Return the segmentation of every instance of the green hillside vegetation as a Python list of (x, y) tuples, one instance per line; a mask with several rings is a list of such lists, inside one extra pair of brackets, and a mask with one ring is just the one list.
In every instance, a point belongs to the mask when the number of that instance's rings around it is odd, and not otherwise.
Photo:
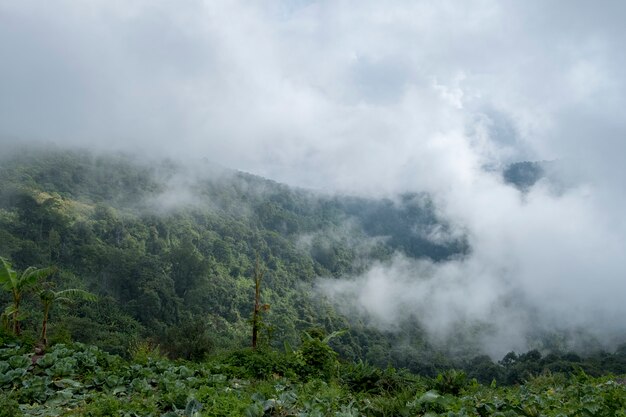
[[(53, 278), (61, 287), (77, 287), (99, 295), (99, 303), (79, 303), (69, 309), (61, 305), (57, 314), (64, 319), (50, 322), (50, 340), (73, 340), (97, 344), (108, 351), (124, 355), (129, 345), (139, 340), (150, 340), (173, 357), (198, 358), (208, 352), (247, 345), (254, 287), (252, 273), (257, 253), (266, 270), (261, 293), (262, 302), (271, 308), (263, 315), (266, 342), (280, 347), (285, 342), (298, 343), (300, 331), (319, 325), (329, 332), (350, 327), (352, 332), (333, 343), (344, 358), (365, 359), (382, 366), (406, 359), (406, 349), (394, 353), (394, 335), (372, 330), (358, 321), (349, 322), (321, 298), (312, 296), (311, 287), (316, 277), (337, 277), (357, 273), (376, 260), (387, 260), (396, 250), (410, 256), (440, 260), (460, 255), (468, 249), (462, 238), (438, 245), (427, 238), (432, 227), (445, 228), (425, 195), (405, 195), (398, 201), (329, 196), (292, 188), (247, 174), (223, 170), (204, 163), (192, 168), (180, 166), (170, 161), (147, 162), (123, 155), (102, 155), (51, 148), (45, 150), (21, 149), (4, 155), (0, 169), (0, 255), (10, 261), (18, 271), (31, 266), (55, 265), (59, 270)], [(404, 330), (404, 338), (428, 349), (417, 323)], [(36, 311), (24, 318), (23, 329), (35, 332), (39, 318)], [(26, 308), (34, 309), (34, 300), (26, 300)]]
[[(461, 338), (453, 356), (429, 343), (417, 319), (408, 317), (392, 331), (369, 326), (366, 317), (345, 317), (313, 289), (317, 278), (348, 277), (364, 271), (372, 262), (389, 260), (396, 253), (437, 262), (464, 256), (470, 249), (465, 239), (450, 232), (426, 194), (407, 194), (392, 200), (329, 195), (293, 188), (244, 173), (225, 170), (205, 162), (189, 167), (169, 161), (148, 161), (125, 155), (101, 154), (52, 148), (44, 149), (21, 148), (5, 152), (0, 159), (0, 245), (3, 323), (0, 333), (0, 415), (119, 415), (348, 416), (445, 415), (449, 416), (622, 415), (625, 403), (624, 379), (612, 376), (626, 374), (626, 346), (612, 353), (597, 350), (583, 355), (561, 350), (556, 344), (550, 352), (509, 353), (497, 363)], [(258, 331), (257, 349), (250, 349), (253, 323)], [(13, 289), (22, 278), (17, 313)], [(428, 237), (434, 232), (449, 238), (434, 241)], [(259, 279), (260, 291), (255, 298), (255, 277)]]

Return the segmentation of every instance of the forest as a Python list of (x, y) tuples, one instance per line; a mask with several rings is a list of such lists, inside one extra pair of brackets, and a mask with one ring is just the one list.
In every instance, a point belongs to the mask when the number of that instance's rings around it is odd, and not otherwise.
[[(106, 415), (389, 416), (393, 415), (504, 416), (564, 415), (609, 416), (625, 415), (626, 346), (608, 352), (596, 347), (577, 353), (556, 344), (539, 343), (529, 352), (511, 352), (496, 361), (462, 338), (453, 350), (431, 343), (418, 320), (407, 320), (399, 331), (371, 326), (367, 316), (347, 316), (315, 289), (316, 279), (356, 276), (374, 262), (385, 262), (396, 254), (436, 262), (462, 257), (471, 250), (465, 238), (452, 233), (440, 242), (429, 238), (434, 230), (444, 234), (450, 229), (427, 194), (409, 194), (379, 199), (333, 194), (296, 188), (201, 161), (185, 165), (170, 159), (153, 160), (127, 154), (109, 154), (50, 147), (14, 147), (0, 155), (0, 267), (2, 322), (0, 333), (0, 415)], [(524, 189), (532, 186), (542, 171), (524, 163), (504, 171), (505, 180)], [(251, 349), (252, 327), (258, 332), (258, 343)]]

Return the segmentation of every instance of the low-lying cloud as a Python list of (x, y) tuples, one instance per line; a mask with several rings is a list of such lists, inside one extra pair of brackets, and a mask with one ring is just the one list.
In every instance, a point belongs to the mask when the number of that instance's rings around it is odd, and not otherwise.
[(321, 281), (318, 289), (351, 315), (367, 317), (380, 328), (390, 329), (403, 320), (416, 318), (435, 342), (442, 346), (459, 341), (459, 328), (475, 328), (474, 337), (486, 352), (498, 358), (510, 350), (522, 351), (534, 347), (541, 347), (539, 338), (557, 334), (561, 337), (563, 350), (585, 348), (579, 340), (568, 336), (582, 334), (596, 346), (613, 347), (617, 343), (626, 341), (626, 326), (621, 319), (626, 312), (623, 296), (626, 291), (622, 253), (624, 249), (624, 229), (619, 227), (617, 218), (608, 220), (606, 207), (598, 206), (598, 197), (590, 187), (583, 185), (555, 195), (546, 184), (540, 183), (526, 195), (501, 184), (492, 184), (488, 187), (472, 187), (471, 195), (448, 194), (448, 213), (456, 213), (460, 222), (467, 227), (471, 253), (455, 260), (437, 263), (424, 260), (415, 260), (398, 255), (389, 262), (375, 264), (361, 276), (343, 280), (327, 279)]

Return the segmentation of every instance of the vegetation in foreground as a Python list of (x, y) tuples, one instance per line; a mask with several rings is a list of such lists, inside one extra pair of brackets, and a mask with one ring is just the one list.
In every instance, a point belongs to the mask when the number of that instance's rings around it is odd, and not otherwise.
[(467, 378), (463, 372), (448, 371), (435, 378), (427, 378), (390, 368), (381, 370), (364, 363), (339, 363), (334, 352), (322, 339), (306, 338), (298, 350), (285, 353), (267, 349), (235, 351), (199, 362), (165, 360), (157, 350), (147, 345), (136, 346), (131, 361), (84, 344), (56, 344), (39, 358), (18, 345), (6, 343), (0, 350), (0, 416), (266, 416), (548, 416), (576, 416), (613, 417), (626, 416), (626, 387), (623, 379), (609, 376), (594, 379), (583, 372), (570, 376), (549, 373), (532, 378), (517, 386), (482, 385)]

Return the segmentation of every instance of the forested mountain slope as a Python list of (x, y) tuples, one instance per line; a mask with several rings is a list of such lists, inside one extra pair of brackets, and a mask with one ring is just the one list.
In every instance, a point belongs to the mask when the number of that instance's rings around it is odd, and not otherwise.
[[(420, 351), (417, 358), (393, 341), (399, 335), (370, 329), (363, 323), (340, 316), (330, 305), (310, 290), (317, 277), (339, 277), (357, 273), (376, 260), (385, 260), (398, 251), (410, 257), (440, 260), (462, 255), (468, 249), (465, 241), (459, 237), (440, 243), (430, 237), (434, 232), (445, 233), (448, 226), (437, 216), (428, 195), (402, 195), (397, 201), (328, 195), (289, 187), (245, 173), (224, 170), (205, 161), (189, 166), (167, 160), (149, 161), (123, 154), (103, 154), (52, 148), (17, 148), (4, 153), (0, 162), (0, 254), (20, 270), (30, 265), (56, 265), (61, 269), (54, 278), (59, 287), (81, 287), (99, 294), (100, 302), (79, 304), (70, 309), (59, 308), (58, 319), (51, 321), (51, 338), (70, 338), (99, 345), (108, 350), (124, 354), (130, 344), (147, 338), (174, 356), (196, 357), (212, 349), (247, 346), (254, 293), (253, 269), (257, 253), (265, 271), (260, 299), (271, 307), (264, 315), (265, 340), (276, 345), (297, 342), (300, 331), (318, 325), (329, 331), (350, 327), (350, 333), (334, 342), (336, 349), (346, 357), (367, 359), (383, 366), (390, 362), (415, 368), (434, 366), (422, 356), (429, 350), (417, 323), (402, 331), (402, 338)], [(36, 330), (39, 317), (34, 307), (23, 327)]]

